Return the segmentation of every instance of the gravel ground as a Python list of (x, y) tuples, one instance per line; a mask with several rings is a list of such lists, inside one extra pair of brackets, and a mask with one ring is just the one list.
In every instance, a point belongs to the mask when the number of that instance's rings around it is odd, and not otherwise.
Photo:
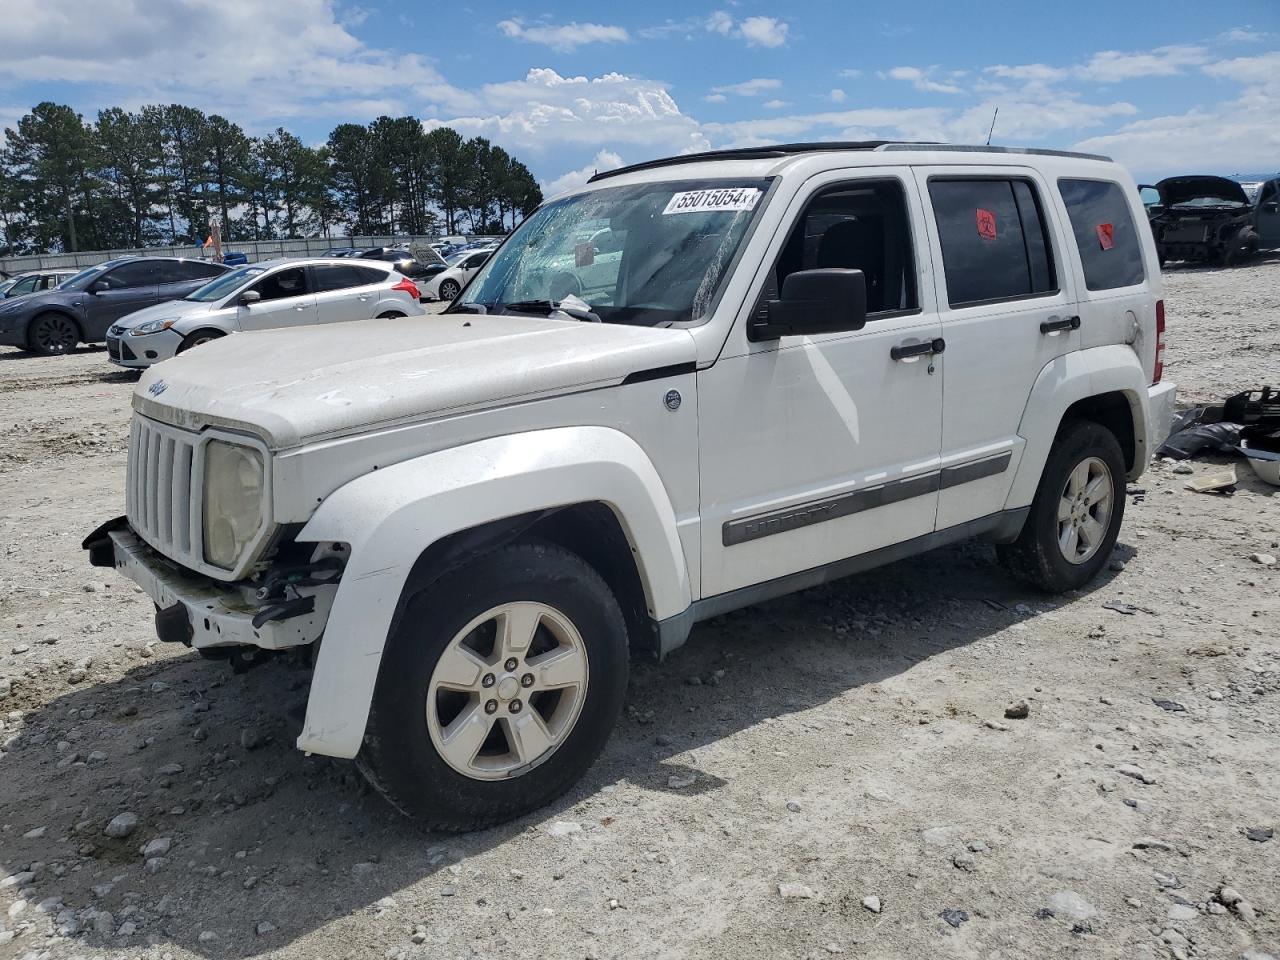
[[(281, 659), (243, 675), (153, 640), (150, 604), (127, 581), (88, 567), (78, 543), (101, 520), (120, 513), (130, 381), (93, 348), (52, 360), (0, 353), (0, 878), (0, 957), (561, 958), (857, 956), (883, 958), (1145, 957), (1260, 958), (1280, 954), (1280, 669), (1280, 568), (1250, 557), (1280, 554), (1280, 499), (1244, 466), (1234, 497), (1192, 494), (1172, 463), (1158, 463), (1131, 494), (1112, 569), (1087, 591), (1056, 599), (1030, 592), (1004, 576), (988, 545), (965, 544), (706, 623), (665, 665), (635, 664), (626, 713), (604, 755), (574, 792), (544, 811), (505, 827), (460, 837), (425, 834), (390, 811), (350, 765), (293, 750), (309, 679), (303, 664)], [(1167, 275), (1170, 377), (1189, 401), (1209, 401), (1280, 376), (1280, 257), (1230, 270), (1172, 269)], [(1221, 461), (1193, 464), (1195, 474), (1220, 469)]]

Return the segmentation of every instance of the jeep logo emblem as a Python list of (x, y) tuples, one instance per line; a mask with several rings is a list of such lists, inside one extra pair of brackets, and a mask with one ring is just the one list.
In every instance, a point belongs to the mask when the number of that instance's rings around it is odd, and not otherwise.
[(164, 380), (159, 380), (151, 384), (147, 389), (147, 391), (151, 396), (156, 397), (163, 393), (167, 389), (167, 385)]

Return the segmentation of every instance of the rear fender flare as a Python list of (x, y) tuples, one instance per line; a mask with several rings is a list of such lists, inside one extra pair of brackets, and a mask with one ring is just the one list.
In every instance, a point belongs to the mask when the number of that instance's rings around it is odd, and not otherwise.
[(299, 541), (344, 543), (350, 551), (318, 652), (304, 726), (297, 743), (301, 750), (346, 758), (354, 757), (360, 748), (385, 643), (410, 572), (424, 551), (447, 536), (498, 520), (583, 502), (603, 502), (614, 511), (632, 547), (650, 616), (657, 621), (678, 614), (691, 604), (690, 584), (672, 505), (654, 465), (635, 441), (617, 430), (595, 426), (550, 429), (494, 438), (452, 448), (371, 472), (350, 482), (326, 498), (299, 534)]
[(1132, 479), (1141, 474), (1152, 452), (1147, 426), (1147, 380), (1138, 355), (1128, 345), (1114, 344), (1069, 353), (1053, 359), (1043, 368), (1031, 390), (1018, 430), (1026, 445), (1005, 505), (1005, 510), (1026, 507), (1032, 502), (1051, 448), (1068, 409), (1079, 400), (1119, 391), (1128, 400), (1133, 421), (1135, 450)]

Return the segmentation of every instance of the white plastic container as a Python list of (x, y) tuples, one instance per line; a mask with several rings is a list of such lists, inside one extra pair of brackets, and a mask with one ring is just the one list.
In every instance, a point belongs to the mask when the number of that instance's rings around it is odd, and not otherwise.
[(1245, 456), (1255, 472), (1261, 479), (1270, 484), (1280, 486), (1280, 453), (1249, 447), (1247, 440), (1242, 440), (1239, 449), (1241, 453)]

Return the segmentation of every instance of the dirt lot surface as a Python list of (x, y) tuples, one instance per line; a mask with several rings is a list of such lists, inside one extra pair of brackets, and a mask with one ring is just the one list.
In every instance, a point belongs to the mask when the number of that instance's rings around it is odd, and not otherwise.
[[(1056, 599), (1025, 590), (1005, 575), (986, 544), (965, 544), (706, 623), (665, 665), (635, 663), (626, 713), (603, 757), (568, 797), (520, 823), (466, 836), (427, 835), (391, 812), (349, 763), (302, 755), (292, 748), (309, 683), (302, 666), (279, 660), (243, 675), (153, 639), (150, 603), (125, 580), (87, 566), (79, 540), (100, 521), (121, 513), (130, 382), (96, 348), (53, 360), (0, 353), (0, 957), (169, 958), (769, 958), (1266, 958), (1280, 946), (1280, 614), (1280, 522), (1280, 495), (1240, 465), (1240, 490), (1230, 498), (1190, 492), (1172, 463), (1158, 463), (1132, 490), (1112, 569), (1086, 592)], [(1280, 377), (1280, 258), (1226, 271), (1178, 269), (1168, 272), (1169, 377), (1198, 402)], [(1018, 700), (1029, 708), (1023, 720), (1005, 716)], [(1196, 475), (1219, 469), (1221, 461), (1193, 463)]]

